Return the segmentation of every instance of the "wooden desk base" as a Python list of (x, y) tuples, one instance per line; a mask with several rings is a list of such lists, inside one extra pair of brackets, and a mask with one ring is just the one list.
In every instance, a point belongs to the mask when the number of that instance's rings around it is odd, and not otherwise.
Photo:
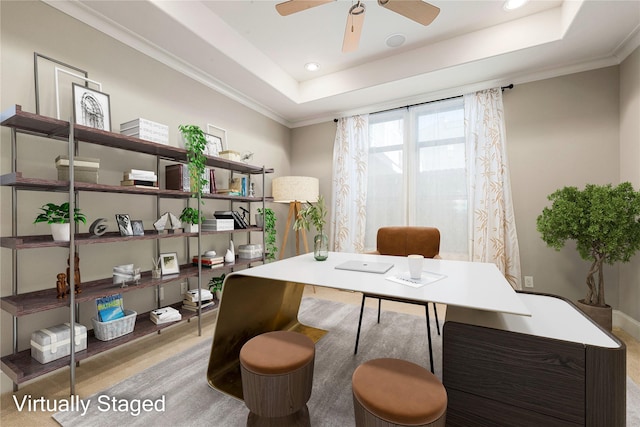
[(239, 357), (240, 350), (246, 341), (262, 333), (278, 330), (288, 330), (303, 333), (317, 343), (327, 331), (301, 324), (297, 317), (304, 288), (304, 284), (234, 274), (227, 277), (224, 284), (223, 300), (220, 305), (217, 321), (207, 372), (208, 383), (213, 388), (240, 399), (243, 399)]

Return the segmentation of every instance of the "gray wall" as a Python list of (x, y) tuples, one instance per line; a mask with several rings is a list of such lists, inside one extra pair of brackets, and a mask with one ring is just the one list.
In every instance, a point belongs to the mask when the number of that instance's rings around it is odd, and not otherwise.
[[(630, 181), (636, 189), (640, 188), (640, 48), (638, 48), (621, 64), (620, 69), (620, 181)], [(620, 288), (619, 309), (624, 313), (634, 319), (640, 319), (640, 255), (636, 254), (630, 263), (621, 265), (620, 270)], [(640, 336), (640, 325), (635, 322), (635, 337)], [(634, 328), (630, 325), (626, 329)]]
[[(572, 242), (559, 252), (547, 247), (540, 238), (535, 225), (536, 219), (548, 202), (547, 195), (564, 186), (571, 185), (582, 187), (587, 183), (618, 183), (621, 178), (632, 181), (636, 189), (640, 188), (639, 167), (638, 105), (640, 74), (638, 70), (638, 50), (621, 65), (529, 83), (516, 85), (514, 89), (504, 92), (505, 118), (515, 214), (520, 248), (522, 274), (534, 276), (534, 291), (557, 294), (573, 300), (583, 298), (586, 293), (585, 277), (589, 264), (579, 257)], [(330, 186), (331, 165), (320, 163), (328, 158), (332, 151), (335, 128), (331, 122), (294, 130), (292, 138), (292, 164), (313, 167), (325, 188)], [(624, 266), (624, 276), (619, 273), (621, 266), (605, 267), (607, 303), (636, 321), (629, 327), (636, 328), (640, 318), (638, 293), (640, 288), (638, 269), (640, 254), (636, 254), (631, 264)], [(621, 174), (621, 157), (626, 164), (625, 173)], [(626, 112), (626, 124), (621, 123), (622, 111)], [(626, 277), (621, 284), (620, 276)], [(325, 193), (329, 198), (329, 188)]]

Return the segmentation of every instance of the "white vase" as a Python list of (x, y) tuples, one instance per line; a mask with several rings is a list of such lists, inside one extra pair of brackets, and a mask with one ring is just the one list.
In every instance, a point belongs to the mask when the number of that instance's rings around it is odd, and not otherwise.
[(197, 233), (199, 229), (199, 224), (188, 224), (188, 232), (191, 233)]
[(70, 223), (51, 223), (51, 230), (54, 241), (70, 241)]

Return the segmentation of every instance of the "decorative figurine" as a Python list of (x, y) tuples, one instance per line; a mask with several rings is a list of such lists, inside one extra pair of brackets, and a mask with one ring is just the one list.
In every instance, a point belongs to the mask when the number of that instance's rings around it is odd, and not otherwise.
[(57, 293), (57, 297), (58, 299), (62, 299), (66, 298), (67, 293), (66, 274), (64, 273), (60, 273), (56, 275), (57, 279), (56, 285)]
[[(75, 253), (74, 260), (74, 275), (75, 293), (77, 294), (83, 292), (80, 286), (81, 284), (79, 265), (79, 256)], [(71, 288), (69, 281), (70, 273), (70, 268), (69, 266), (70, 262), (70, 258), (67, 261), (68, 266), (66, 271), (67, 281), (69, 285), (69, 293)]]
[(96, 237), (101, 236), (105, 233), (107, 229), (107, 225), (105, 224), (106, 220), (105, 218), (97, 218), (91, 225), (89, 229), (89, 233)]

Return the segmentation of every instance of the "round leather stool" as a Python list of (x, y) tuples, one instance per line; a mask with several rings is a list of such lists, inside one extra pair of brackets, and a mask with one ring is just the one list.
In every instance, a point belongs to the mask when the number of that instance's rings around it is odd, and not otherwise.
[(275, 331), (258, 335), (245, 343), (240, 352), (240, 360), (243, 396), (246, 405), (250, 411), (247, 421), (247, 426), (309, 426), (309, 416), (306, 404), (311, 395), (315, 354), (315, 345), (311, 339), (301, 333), (286, 331)]
[(352, 378), (352, 388), (356, 426), (360, 427), (365, 426), (445, 426), (445, 421), (447, 402), (447, 393), (441, 382), (428, 370), (416, 364), (400, 359), (383, 358), (367, 361), (356, 368)]

